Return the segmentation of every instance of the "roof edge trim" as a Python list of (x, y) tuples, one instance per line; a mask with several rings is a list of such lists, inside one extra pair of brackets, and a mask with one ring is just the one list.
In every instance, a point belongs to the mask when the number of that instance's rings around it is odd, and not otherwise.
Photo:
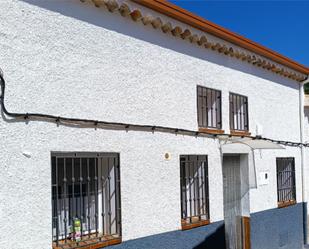
[(304, 74), (309, 74), (309, 68), (282, 55), (253, 41), (235, 33), (228, 30), (214, 23), (204, 19), (169, 2), (165, 0), (130, 0), (136, 3), (144, 6), (154, 10), (193, 27), (200, 30), (208, 33), (239, 46), (253, 52), (263, 56), (283, 65), (295, 70)]

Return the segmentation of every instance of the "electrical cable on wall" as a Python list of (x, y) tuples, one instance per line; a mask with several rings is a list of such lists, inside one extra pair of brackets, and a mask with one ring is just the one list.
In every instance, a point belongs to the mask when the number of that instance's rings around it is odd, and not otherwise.
[[(58, 126), (59, 124), (68, 125), (85, 125), (88, 127), (112, 129), (133, 130), (141, 130), (151, 132), (157, 131), (164, 132), (194, 136), (199, 136), (217, 138), (219, 135), (205, 132), (201, 132), (192, 130), (177, 128), (162, 126), (147, 125), (135, 124), (124, 123), (118, 122), (110, 122), (98, 120), (71, 118), (65, 117), (46, 114), (36, 113), (19, 113), (9, 112), (6, 108), (4, 101), (6, 84), (1, 69), (0, 70), (0, 75), (1, 93), (0, 100), (1, 108), (4, 114), (12, 118), (18, 119), (31, 120), (33, 121), (38, 120), (50, 122), (55, 122)], [(253, 139), (264, 140), (283, 145), (287, 146), (300, 147), (309, 147), (309, 145), (302, 143), (298, 142), (284, 141), (261, 137), (262, 136), (252, 136), (232, 135), (235, 137), (247, 137)], [(219, 134), (222, 136), (226, 136), (231, 137), (231, 134)]]

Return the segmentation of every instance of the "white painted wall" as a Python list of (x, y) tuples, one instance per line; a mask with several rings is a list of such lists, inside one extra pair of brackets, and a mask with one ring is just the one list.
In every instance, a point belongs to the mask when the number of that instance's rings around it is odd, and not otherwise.
[[(37, 112), (74, 117), (120, 122), (160, 125), (197, 130), (196, 103), (196, 85), (202, 85), (222, 90), (223, 127), (228, 133), (228, 96), (230, 91), (248, 96), (250, 130), (254, 135), (257, 123), (262, 125), (265, 137), (284, 140), (299, 141), (298, 83), (237, 60), (196, 46), (120, 16), (78, 1), (7, 0), (0, 2), (1, 13), (0, 32), (0, 67), (4, 70), (7, 83), (6, 104), (9, 110), (15, 112)], [(210, 208), (211, 221), (223, 220), (221, 162), (218, 142), (212, 139), (200, 138), (162, 133), (129, 132), (83, 128), (71, 128), (43, 122), (12, 122), (1, 117), (0, 124), (1, 139), (0, 202), (0, 225), (0, 243), (8, 248), (51, 248), (51, 177), (50, 151), (96, 151), (120, 153), (121, 175), (122, 228), (124, 240), (180, 229), (179, 154), (208, 154), (209, 164)], [(297, 201), (301, 202), (300, 151), (296, 147), (280, 151), (255, 151), (257, 171), (268, 169), (271, 183), (250, 191), (250, 201), (251, 213), (277, 207), (275, 163), (276, 156), (294, 156), (296, 164)], [(171, 161), (164, 161), (164, 152), (171, 152)], [(30, 152), (31, 158), (25, 157), (22, 152)]]
[[(309, 107), (305, 106), (304, 109), (304, 143), (309, 143)], [(309, 169), (308, 165), (309, 161), (309, 149), (307, 146), (305, 149), (304, 165), (305, 163), (304, 173), (306, 178), (308, 178), (309, 176)], [(306, 190), (305, 193), (305, 198), (307, 198), (306, 202), (307, 201), (308, 202), (309, 191), (308, 187), (309, 187), (307, 183), (305, 185)], [(309, 219), (307, 220), (309, 221)], [(309, 222), (307, 223), (309, 224)]]

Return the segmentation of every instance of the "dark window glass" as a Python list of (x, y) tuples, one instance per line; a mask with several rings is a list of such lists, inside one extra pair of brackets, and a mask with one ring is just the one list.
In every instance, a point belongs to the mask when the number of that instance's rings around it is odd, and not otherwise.
[(180, 156), (181, 196), (181, 216), (183, 224), (189, 224), (199, 222), (205, 220), (209, 220), (209, 197), (208, 180), (208, 176), (207, 155), (184, 155)]
[(249, 130), (248, 111), (248, 98), (244, 96), (232, 93), (231, 92), (229, 96), (230, 108), (230, 129), (232, 130), (247, 131)]
[(119, 161), (118, 154), (108, 153), (53, 153), (51, 158), (52, 170), (52, 227), (53, 247), (73, 248), (76, 243), (80, 241), (84, 244), (92, 243), (103, 240), (117, 238), (121, 236), (120, 191), (120, 182)]
[(197, 86), (197, 99), (198, 125), (199, 127), (212, 128), (221, 129), (221, 91), (216, 90), (200, 86)]
[(294, 158), (277, 158), (276, 162), (277, 166), (277, 185), (278, 203), (286, 202), (287, 201), (296, 201), (295, 177), (295, 165)]

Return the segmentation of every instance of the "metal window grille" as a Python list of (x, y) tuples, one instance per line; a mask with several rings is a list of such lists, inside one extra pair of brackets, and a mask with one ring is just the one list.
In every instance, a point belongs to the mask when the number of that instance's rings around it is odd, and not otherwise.
[[(120, 182), (119, 159), (118, 154), (110, 153), (52, 153), (51, 161), (52, 169), (52, 239), (54, 248), (78, 248), (85, 245), (103, 242), (108, 239), (117, 238), (121, 237), (121, 217), (120, 194)], [(80, 226), (76, 227), (79, 222)]]
[(221, 129), (221, 124), (222, 120), (221, 113), (221, 91), (208, 88), (200, 86), (197, 86), (197, 99), (198, 119), (198, 123), (199, 127), (212, 128)]
[(277, 188), (278, 202), (293, 201), (297, 200), (296, 199), (295, 176), (295, 165), (294, 158), (278, 158), (276, 159), (277, 169)]
[(248, 98), (244, 96), (238, 94), (230, 93), (229, 97), (230, 107), (230, 129), (233, 130), (247, 131), (249, 130), (248, 109)]
[(207, 155), (184, 155), (180, 157), (180, 170), (181, 202), (181, 214), (182, 222), (189, 224), (205, 220), (209, 220), (209, 197), (208, 180), (208, 176)]

